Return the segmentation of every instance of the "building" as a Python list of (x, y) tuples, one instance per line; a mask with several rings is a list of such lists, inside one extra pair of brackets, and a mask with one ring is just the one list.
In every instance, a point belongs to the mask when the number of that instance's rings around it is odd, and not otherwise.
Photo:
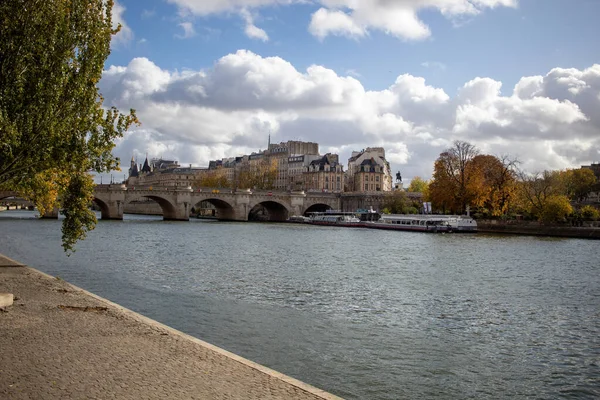
[(177, 161), (170, 160), (154, 159), (149, 163), (147, 156), (142, 166), (138, 166), (133, 156), (129, 170), (129, 177), (126, 182), (129, 185), (135, 187), (136, 185), (148, 187), (152, 186), (161, 187), (170, 187), (179, 188), (191, 186), (199, 179), (200, 175), (208, 170), (205, 168), (195, 168), (190, 165), (189, 167), (181, 167)]
[[(302, 176), (305, 168), (314, 160), (320, 158), (318, 144), (312, 142), (290, 141), (272, 144), (269, 137), (268, 149), (247, 155), (219, 160), (210, 161), (208, 169), (213, 170), (222, 168), (228, 181), (237, 187), (244, 186), (246, 179), (239, 178), (251, 176), (250, 181), (259, 181), (261, 175), (265, 175), (269, 187), (276, 190), (302, 190), (304, 182)], [(261, 181), (260, 187), (267, 182)], [(293, 164), (290, 168), (290, 159)]]
[[(385, 150), (381, 147), (374, 147), (361, 150), (360, 152), (354, 151), (348, 161), (348, 168), (346, 172), (346, 185), (347, 191), (363, 192), (367, 191), (371, 191), (371, 177), (373, 177), (373, 187), (377, 187), (375, 177), (379, 175), (379, 191), (392, 191), (392, 180), (391, 169), (389, 163), (385, 158)], [(364, 185), (367, 183), (366, 169), (372, 174), (368, 176), (369, 187)], [(367, 160), (369, 161), (365, 164), (362, 164)], [(369, 190), (364, 190), (366, 186)], [(380, 168), (375, 168), (376, 165)], [(376, 169), (380, 172), (375, 172)]]
[(319, 155), (295, 154), (288, 157), (287, 172), (287, 176), (289, 184), (289, 190), (293, 190), (297, 191), (304, 190), (304, 177), (303, 175), (309, 165), (314, 161), (323, 158)]
[(342, 192), (344, 188), (344, 175), (343, 166), (338, 161), (338, 156), (334, 154), (329, 153), (313, 161), (308, 165), (303, 173), (304, 186), (304, 190), (309, 191), (336, 192)]
[(372, 158), (363, 160), (359, 167), (359, 169), (355, 171), (353, 178), (354, 182), (354, 192), (364, 192), (383, 191), (382, 188), (385, 178), (384, 168), (380, 164), (376, 162), (374, 158)]

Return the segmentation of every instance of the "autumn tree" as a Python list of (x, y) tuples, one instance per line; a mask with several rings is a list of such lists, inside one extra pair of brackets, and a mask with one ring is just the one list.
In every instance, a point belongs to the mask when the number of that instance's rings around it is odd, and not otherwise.
[(526, 212), (539, 219), (545, 207), (546, 203), (551, 196), (558, 196), (563, 195), (563, 185), (558, 171), (545, 171), (541, 173), (529, 174), (519, 171), (519, 180), (517, 188), (521, 206)]
[(568, 197), (564, 195), (558, 195), (554, 194), (547, 197), (545, 201), (542, 208), (539, 213), (539, 220), (545, 222), (561, 222), (565, 220), (565, 218), (573, 212), (573, 209), (571, 205)]
[(225, 171), (222, 167), (217, 169), (211, 170), (205, 172), (201, 175), (193, 182), (193, 186), (196, 187), (223, 188), (227, 188), (231, 187), (231, 183), (228, 179)]
[(430, 197), (436, 208), (448, 209), (454, 212), (463, 213), (473, 200), (473, 195), (469, 190), (469, 186), (473, 177), (473, 170), (468, 167), (470, 163), (479, 153), (478, 149), (474, 146), (467, 142), (461, 141), (455, 141), (453, 146), (440, 154), (434, 165), (433, 181), (429, 185)]
[(416, 177), (413, 177), (409, 186), (406, 191), (410, 192), (423, 193), (425, 197), (425, 195), (428, 191), (429, 186), (429, 182), (425, 180), (418, 176), (414, 176)]
[(473, 201), (473, 205), (485, 210), (492, 216), (499, 216), (507, 213), (509, 207), (510, 201), (514, 195), (516, 179), (516, 167), (517, 161), (506, 156), (498, 157), (491, 155), (476, 155), (469, 164), (468, 167), (471, 178), (468, 183), (468, 191)]
[(591, 169), (580, 168), (578, 169), (568, 169), (560, 173), (561, 181), (563, 185), (564, 193), (567, 196), (573, 201), (583, 201), (594, 188), (597, 180), (596, 177)]
[(388, 195), (387, 195), (385, 199), (381, 205), (382, 213), (387, 214), (400, 214), (404, 213), (408, 203), (407, 197), (405, 193), (400, 191), (395, 191)]
[(115, 141), (137, 120), (132, 109), (128, 115), (122, 115), (116, 108), (105, 109), (97, 85), (102, 76), (104, 63), (110, 52), (111, 36), (117, 32), (112, 27), (112, 0), (2, 0), (0, 4), (0, 189), (17, 191), (35, 203), (41, 211), (59, 203), (65, 216), (62, 227), (62, 243), (66, 252), (72, 250), (77, 240), (83, 239), (96, 223), (95, 214), (87, 208), (93, 197), (93, 180), (88, 171), (105, 172), (119, 168), (119, 160), (111, 154)]
[(273, 157), (274, 158), (263, 158), (251, 165), (247, 168), (240, 171), (237, 178), (237, 186), (243, 188), (251, 188), (261, 190), (269, 190), (274, 188), (275, 182), (277, 177), (278, 169), (277, 159)]

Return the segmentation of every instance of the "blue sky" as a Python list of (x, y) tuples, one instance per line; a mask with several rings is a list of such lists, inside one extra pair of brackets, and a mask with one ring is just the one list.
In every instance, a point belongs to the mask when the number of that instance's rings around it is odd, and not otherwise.
[[(322, 142), (322, 151), (338, 151), (343, 160), (352, 149), (382, 145), (389, 151), (393, 169), (403, 170), (403, 176), (430, 176), (434, 158), (455, 139), (471, 141), (487, 153), (518, 155), (529, 170), (569, 167), (600, 160), (600, 125), (592, 110), (600, 104), (600, 54), (598, 18), (600, 1), (594, 0), (360, 0), (149, 0), (145, 1), (119, 0), (114, 15), (125, 27), (115, 39), (101, 87), (109, 102), (123, 109), (135, 107), (144, 125), (118, 143), (116, 153), (125, 159), (146, 154), (176, 158), (182, 163), (206, 165), (209, 159), (237, 155), (263, 147), (264, 138), (271, 132), (275, 140), (301, 139)], [(520, 82), (534, 84), (518, 96), (512, 90)], [(302, 98), (308, 95), (315, 106), (307, 107)], [(320, 73), (306, 70), (318, 65)], [(228, 99), (224, 91), (238, 97)]]

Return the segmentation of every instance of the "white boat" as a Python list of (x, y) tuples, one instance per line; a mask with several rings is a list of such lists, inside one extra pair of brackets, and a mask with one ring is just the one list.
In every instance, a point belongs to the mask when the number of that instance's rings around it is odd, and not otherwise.
[(364, 226), (364, 223), (352, 213), (337, 211), (329, 210), (325, 212), (319, 212), (311, 213), (308, 223), (315, 225), (344, 226), (342, 227), (360, 227)]
[(469, 217), (462, 216), (440, 215), (382, 215), (378, 221), (364, 223), (365, 227), (376, 229), (383, 229), (439, 233), (448, 232), (477, 232), (477, 226), (476, 221)]
[(303, 216), (298, 216), (294, 215), (294, 216), (289, 217), (287, 221), (289, 222), (296, 223), (306, 223), (310, 221), (310, 218)]

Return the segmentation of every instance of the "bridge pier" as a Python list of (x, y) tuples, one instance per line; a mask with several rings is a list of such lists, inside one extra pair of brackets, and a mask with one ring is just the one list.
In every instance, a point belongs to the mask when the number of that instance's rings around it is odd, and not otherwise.
[(97, 187), (94, 200), (101, 210), (101, 219), (106, 220), (123, 220), (124, 207), (125, 203), (125, 195), (126, 189), (125, 185), (107, 185), (101, 189)]
[(192, 207), (191, 196), (189, 190), (184, 192), (179, 192), (175, 198), (175, 203), (173, 207), (163, 207), (163, 220), (168, 221), (189, 221), (189, 217), (191, 208)]
[(46, 212), (44, 214), (40, 215), (40, 218), (45, 219), (58, 219), (59, 215), (59, 208), (57, 207), (50, 210), (46, 210)]

